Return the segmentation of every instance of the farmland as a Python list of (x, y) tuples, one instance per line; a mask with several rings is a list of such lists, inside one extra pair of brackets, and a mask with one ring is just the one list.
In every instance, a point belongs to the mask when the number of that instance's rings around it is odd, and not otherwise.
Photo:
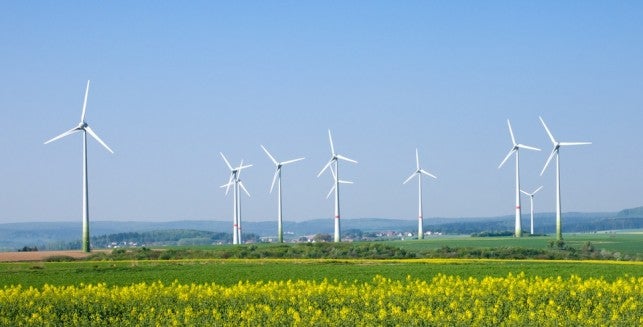
[[(540, 249), (548, 247), (549, 242), (554, 239), (550, 236), (522, 237), (523, 238), (503, 237), (489, 237), (449, 236), (450, 237), (431, 238), (423, 240), (403, 241), (390, 241), (389, 244), (408, 250), (419, 250), (436, 249), (444, 246), (455, 247), (489, 248), (510, 247), (518, 247), (534, 249)], [(629, 255), (636, 258), (637, 256), (643, 258), (643, 231), (630, 231), (621, 233), (587, 233), (571, 234), (565, 235), (565, 243), (570, 246), (579, 249), (587, 242), (591, 242), (597, 250), (604, 250), (612, 252), (618, 252), (624, 255)]]
[(228, 259), (204, 260), (169, 260), (49, 262), (0, 263), (0, 273), (4, 276), (0, 281), (1, 286), (18, 285), (40, 287), (46, 284), (55, 285), (63, 285), (107, 283), (109, 285), (127, 285), (144, 282), (149, 283), (157, 281), (168, 283), (175, 281), (182, 283), (215, 283), (225, 285), (232, 285), (242, 281), (256, 282), (261, 281), (312, 280), (367, 281), (378, 275), (396, 280), (403, 280), (408, 276), (425, 280), (429, 280), (439, 274), (456, 275), (465, 278), (471, 277), (478, 278), (486, 276), (502, 277), (510, 273), (515, 274), (524, 273), (528, 276), (553, 277), (561, 276), (567, 278), (574, 275), (584, 278), (603, 278), (609, 281), (621, 276), (643, 276), (643, 262), (581, 261), (502, 260), (437, 259), (381, 260), (256, 259), (248, 260)]
[[(285, 325), (340, 325), (344, 326), (445, 324), (452, 325), (634, 325), (642, 323), (643, 282), (641, 263), (589, 262), (564, 262), (472, 260), (398, 260), (390, 262), (358, 260), (342, 261), (312, 260), (261, 260), (224, 260), (165, 262), (89, 262), (51, 263), (40, 266), (25, 264), (2, 264), (3, 275), (13, 277), (0, 291), (0, 324), (29, 325), (50, 323), (68, 325), (223, 325), (227, 326), (250, 325), (280, 326)], [(20, 286), (7, 286), (21, 279)]]
[[(643, 321), (643, 261), (587, 260), (516, 260), (444, 258), (382, 259), (380, 255), (398, 254), (406, 256), (447, 247), (464, 246), (492, 252), (502, 248), (520, 247), (535, 249), (547, 247), (548, 238), (472, 238), (454, 237), (419, 241), (313, 245), (304, 246), (268, 244), (240, 246), (194, 247), (100, 251), (85, 259), (61, 258), (69, 262), (33, 261), (0, 263), (0, 324), (37, 325), (48, 323), (67, 325), (253, 325), (277, 326), (286, 325), (415, 325), (438, 324), (463, 325), (640, 325)], [(580, 247), (590, 241), (599, 249), (603, 247), (637, 257), (640, 235), (566, 237), (566, 242)], [(378, 259), (233, 259), (235, 255), (255, 256), (272, 254), (295, 253), (303, 250), (326, 254), (365, 254), (378, 250)], [(170, 255), (197, 255), (192, 258), (174, 259)], [(226, 259), (212, 258), (223, 254), (233, 256)], [(155, 255), (166, 259), (151, 260)]]

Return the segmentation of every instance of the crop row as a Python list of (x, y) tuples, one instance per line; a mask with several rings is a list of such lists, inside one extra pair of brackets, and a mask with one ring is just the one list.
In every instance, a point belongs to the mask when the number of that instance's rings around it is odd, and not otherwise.
[(143, 283), (126, 286), (109, 286), (103, 283), (72, 286), (45, 286), (40, 288), (16, 286), (6, 286), (0, 292), (0, 325), (91, 325), (148, 326), (208, 325), (231, 326), (360, 326), (425, 325), (494, 326), (530, 325), (557, 326), (577, 325), (588, 326), (612, 325), (623, 326), (643, 325), (643, 277), (621, 277), (613, 281), (591, 278), (585, 279), (575, 276), (566, 279), (561, 277), (545, 278), (511, 274), (506, 277), (463, 278), (456, 276), (439, 275), (428, 281), (416, 279), (392, 280), (378, 275), (368, 282), (314, 281), (243, 282), (228, 286), (216, 284)]

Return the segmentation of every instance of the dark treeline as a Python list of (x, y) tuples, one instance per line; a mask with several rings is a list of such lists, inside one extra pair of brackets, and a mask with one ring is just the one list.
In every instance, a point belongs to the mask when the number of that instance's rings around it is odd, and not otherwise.
[(215, 247), (208, 249), (172, 248), (165, 250), (160, 250), (145, 248), (115, 249), (110, 253), (95, 253), (90, 256), (88, 260), (140, 260), (151, 259), (155, 260), (184, 259), (227, 259), (231, 258), (242, 259), (277, 258), (300, 259), (393, 259), (416, 258), (417, 254), (401, 248), (376, 242), (338, 243), (323, 243), (272, 244), (248, 244), (235, 246)]
[[(591, 242), (587, 242), (579, 248), (571, 247), (562, 242), (551, 242), (550, 247), (539, 249), (532, 249), (516, 247), (482, 248), (454, 247), (444, 246), (438, 249), (410, 250), (378, 242), (330, 243), (263, 244), (251, 244), (207, 248), (189, 248), (151, 249), (146, 247), (113, 249), (111, 253), (98, 252), (91, 255), (87, 260), (165, 260), (188, 259), (227, 259), (232, 258), (243, 259), (277, 258), (300, 259), (397, 259), (420, 258), (457, 258), (480, 259), (540, 259), (555, 260), (566, 259), (581, 260), (585, 259), (602, 260), (636, 260), (638, 259), (619, 253), (596, 249)], [(49, 261), (75, 260), (68, 257), (52, 257)]]

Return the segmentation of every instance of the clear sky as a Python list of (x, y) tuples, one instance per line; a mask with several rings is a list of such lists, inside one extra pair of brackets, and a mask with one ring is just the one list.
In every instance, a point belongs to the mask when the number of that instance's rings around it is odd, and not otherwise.
[[(227, 182), (229, 173), (218, 152), (224, 152), (231, 161), (254, 164), (241, 175), (252, 197), (243, 199), (243, 219), (256, 222), (276, 217), (276, 194), (268, 194), (274, 167), (258, 145), (263, 144), (281, 161), (306, 156), (306, 160), (283, 168), (285, 220), (332, 218), (334, 201), (324, 198), (332, 183), (330, 175), (315, 176), (331, 156), (326, 131), (332, 129), (337, 152), (359, 161), (357, 165), (341, 163), (341, 177), (356, 184), (341, 186), (342, 218), (416, 218), (417, 184), (401, 185), (415, 167), (414, 150), (418, 147), (423, 168), (440, 177), (425, 183), (425, 216), (447, 218), (513, 215), (514, 181), (513, 161), (500, 170), (496, 168), (511, 146), (505, 119), (510, 118), (519, 142), (542, 148), (543, 152), (521, 152), (522, 184), (528, 191), (545, 186), (536, 198), (537, 211), (555, 211), (554, 168), (538, 176), (552, 147), (537, 117), (541, 114), (560, 141), (592, 141), (593, 145), (561, 149), (563, 211), (614, 211), (643, 204), (643, 3), (639, 1), (238, 1), (165, 1), (3, 1), (0, 5), (0, 150), (0, 222), (35, 221), (73, 221), (81, 219), (81, 135), (75, 135), (44, 146), (42, 142), (75, 126), (79, 119), (86, 80), (92, 79), (86, 121), (116, 152), (112, 155), (93, 141), (89, 142), (90, 206), (92, 220), (232, 220), (232, 201), (219, 186)], [(525, 197), (522, 204), (526, 215), (529, 200)]]

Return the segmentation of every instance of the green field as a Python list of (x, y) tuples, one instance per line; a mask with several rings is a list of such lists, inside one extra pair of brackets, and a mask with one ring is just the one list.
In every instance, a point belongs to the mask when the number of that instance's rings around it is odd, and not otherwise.
[(490, 260), (450, 259), (375, 260), (313, 260), (266, 259), (240, 260), (226, 259), (222, 260), (127, 261), (4, 263), (0, 264), (0, 286), (17, 285), (40, 287), (45, 284), (58, 285), (73, 285), (104, 282), (110, 285), (127, 285), (144, 282), (150, 283), (156, 281), (170, 283), (177, 280), (181, 283), (215, 283), (230, 285), (243, 281), (315, 280), (368, 281), (378, 274), (388, 278), (400, 280), (408, 276), (428, 280), (439, 274), (481, 278), (485, 276), (495, 276), (500, 277), (523, 272), (528, 276), (550, 277), (555, 276), (567, 277), (577, 275), (583, 278), (596, 277), (612, 280), (623, 275), (643, 276), (643, 262), (585, 261)]
[[(523, 238), (505, 237), (435, 236), (421, 240), (411, 239), (391, 241), (324, 243), (299, 243), (293, 244), (261, 243), (239, 246), (235, 245), (165, 246), (157, 249), (175, 251), (200, 251), (200, 257), (194, 256), (173, 257), (169, 252), (163, 257), (151, 257), (151, 259), (173, 259), (198, 258), (202, 259), (233, 258), (241, 259), (258, 258), (319, 258), (342, 259), (440, 258), (535, 259), (591, 259), (626, 260), (643, 261), (643, 231), (627, 231), (629, 232), (592, 234), (566, 234), (563, 249), (559, 248), (551, 236), (521, 237)], [(108, 258), (97, 256), (95, 260), (112, 259), (122, 260), (131, 259), (144, 259), (140, 256), (132, 257), (123, 256), (116, 258)]]
[[(415, 250), (436, 249), (444, 246), (453, 247), (488, 248), (513, 247), (517, 247), (533, 249), (544, 249), (549, 247), (549, 243), (555, 238), (548, 236), (526, 237), (519, 238), (509, 237), (481, 237), (459, 236), (443, 236), (439, 237), (432, 237), (422, 240), (389, 241), (388, 244), (409, 250)], [(564, 240), (566, 244), (577, 249), (581, 249), (585, 243), (589, 241), (598, 250), (606, 250), (612, 252), (618, 252), (629, 255), (635, 258), (641, 258), (643, 255), (643, 231), (633, 232), (614, 233), (576, 234), (564, 234)]]
[[(546, 238), (467, 238), (447, 237), (420, 241), (356, 243), (291, 245), (268, 244), (188, 248), (116, 250), (112, 253), (97, 253), (88, 260), (61, 262), (38, 261), (0, 263), (0, 290), (2, 294), (0, 325), (207, 325), (347, 325), (490, 325), (617, 325), (630, 326), (640, 324), (641, 282), (643, 278), (643, 261), (589, 260), (409, 259), (168, 259), (141, 259), (145, 257), (174, 254), (211, 256), (214, 252), (259, 255), (263, 253), (283, 254), (296, 249), (329, 253), (358, 253), (363, 256), (375, 250), (379, 253), (418, 252), (449, 247), (489, 248), (490, 253), (502, 248), (541, 248), (550, 241)], [(631, 251), (638, 256), (637, 242), (641, 237), (597, 237), (590, 240), (600, 250), (602, 245), (611, 246), (612, 251)], [(568, 236), (567, 243), (585, 245), (589, 238)], [(121, 260), (129, 255), (143, 260)]]
[[(640, 261), (631, 261), (511, 260), (461, 259), (406, 259), (402, 260), (376, 259), (217, 259), (210, 254), (251, 252), (258, 255), (272, 249), (277, 254), (294, 247), (296, 245), (274, 244), (261, 244), (246, 246), (207, 246), (170, 248), (174, 250), (200, 251), (204, 258), (176, 260), (123, 260), (107, 256), (105, 260), (62, 262), (28, 262), (0, 263), (0, 286), (17, 285), (40, 287), (45, 284), (68, 285), (105, 282), (110, 285), (128, 285), (136, 283), (161, 281), (167, 284), (177, 280), (181, 283), (216, 283), (230, 286), (240, 281), (317, 280), (369, 281), (377, 274), (400, 281), (408, 276), (428, 280), (439, 274), (481, 278), (488, 276), (502, 277), (523, 272), (529, 276), (549, 277), (578, 275), (583, 278), (595, 277), (610, 280), (626, 275), (643, 276), (643, 264), (641, 260), (643, 245), (643, 233), (631, 233), (613, 234), (575, 234), (565, 235), (566, 245), (579, 249), (589, 241), (597, 251), (607, 251), (626, 254)], [(377, 242), (355, 242), (355, 246), (366, 246), (363, 253), (373, 250), (372, 245), (389, 246), (387, 250), (399, 248), (420, 253), (445, 247), (489, 249), (512, 248), (544, 249), (549, 247), (552, 237), (524, 237), (519, 239), (510, 237), (486, 238), (477, 238), (461, 236), (447, 236), (416, 240)], [(349, 251), (352, 245), (343, 242), (338, 249)], [(316, 249), (311, 246), (305, 246), (304, 250)], [(337, 249), (328, 248), (330, 254)]]

